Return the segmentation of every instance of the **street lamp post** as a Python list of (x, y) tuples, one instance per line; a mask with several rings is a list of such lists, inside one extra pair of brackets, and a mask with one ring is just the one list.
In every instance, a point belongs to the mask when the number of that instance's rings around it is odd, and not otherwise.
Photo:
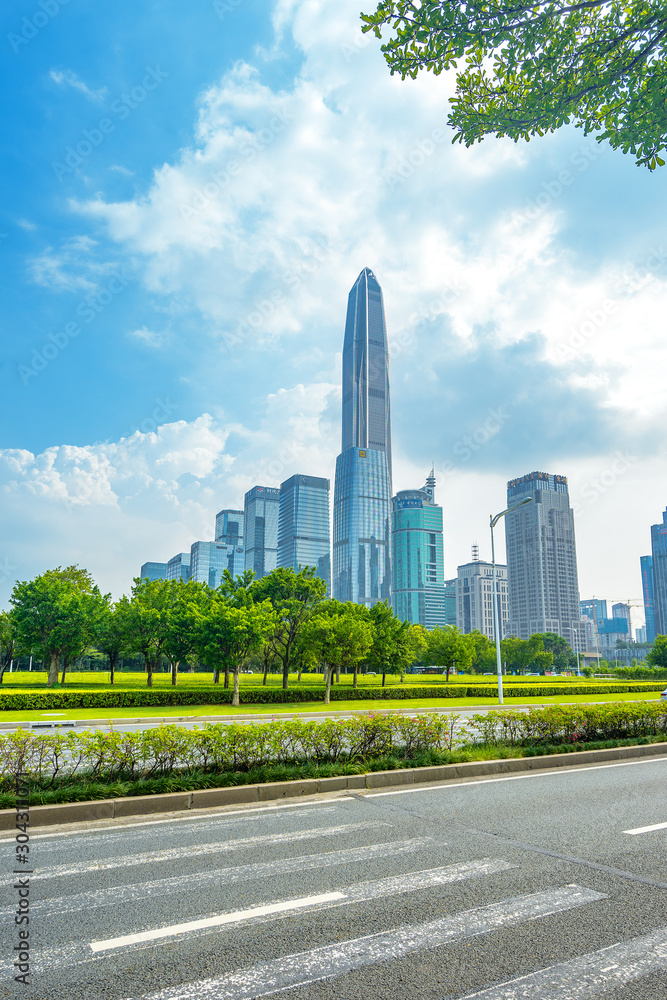
[(502, 511), (496, 515), (490, 515), (491, 548), (492, 554), (492, 575), (493, 617), (496, 653), (496, 657), (498, 688), (498, 697), (500, 706), (504, 703), (503, 696), (502, 670), (500, 640), (500, 625), (501, 617), (498, 602), (497, 582), (494, 539), (494, 528), (498, 521), (508, 513), (527, 503), (532, 502), (532, 497), (528, 497), (513, 506)]
[(578, 634), (577, 630), (571, 627), (566, 627), (565, 630), (572, 632), (577, 639), (576, 643), (577, 649), (576, 648), (577, 666), (577, 676), (581, 676), (580, 667), (579, 649), (578, 648), (579, 644), (578, 639)]

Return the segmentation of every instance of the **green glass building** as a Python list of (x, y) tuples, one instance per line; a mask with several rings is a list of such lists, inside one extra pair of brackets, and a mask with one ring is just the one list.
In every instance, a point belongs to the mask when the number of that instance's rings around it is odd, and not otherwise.
[(432, 469), (423, 489), (399, 491), (392, 499), (392, 603), (394, 612), (399, 619), (422, 625), (427, 629), (444, 626), (447, 622), (444, 576), (443, 508), (435, 503), (435, 477)]

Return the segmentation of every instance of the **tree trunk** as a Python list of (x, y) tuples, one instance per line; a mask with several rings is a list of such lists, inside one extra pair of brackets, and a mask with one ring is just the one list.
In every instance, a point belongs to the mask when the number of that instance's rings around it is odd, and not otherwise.
[(238, 707), (240, 703), (239, 698), (239, 666), (237, 665), (233, 671), (233, 689), (232, 706)]
[(219, 668), (214, 668), (214, 672), (213, 683), (215, 684), (219, 684), (220, 678), (220, 672)]
[(298, 675), (297, 679), (299, 683), (301, 682), (302, 670), (302, 668), (303, 667), (299, 666), (298, 671)]
[(353, 669), (353, 686), (352, 684), (353, 689), (356, 689), (358, 685), (358, 665), (355, 664), (354, 668)]
[(382, 687), (385, 687), (386, 681), (386, 673), (387, 672), (383, 671), (382, 676)]
[(328, 665), (325, 669), (325, 690), (323, 702), (325, 704), (330, 704), (330, 700), (331, 682), (333, 670)]
[(228, 666), (225, 666), (224, 675), (224, 682), (223, 686), (225, 690), (229, 688), (229, 680), (230, 674)]
[(118, 658), (117, 654), (109, 654), (110, 678), (110, 684), (113, 685), (115, 681), (115, 666)]
[(177, 676), (178, 666), (180, 661), (173, 661), (171, 667), (171, 684), (175, 687), (177, 684)]
[(340, 685), (340, 672), (341, 674), (340, 666), (337, 666), (336, 671), (336, 683)]
[(51, 652), (49, 658), (49, 674), (47, 683), (48, 687), (52, 687), (57, 682), (58, 674), (58, 662), (59, 658), (57, 653)]
[(61, 686), (65, 684), (65, 679), (69, 664), (65, 657), (63, 660), (63, 667), (61, 677)]
[(449, 681), (451, 668), (451, 664), (447, 664), (446, 667), (446, 682), (448, 683)]
[(153, 684), (153, 665), (152, 661), (147, 658), (146, 659), (147, 686), (147, 687), (152, 688)]
[(289, 684), (289, 654), (286, 653), (283, 659), (283, 673), (282, 684), (283, 690), (288, 690)]
[(269, 665), (266, 661), (264, 665), (263, 675), (263, 679), (262, 684), (265, 686), (267, 683), (267, 677), (269, 669)]

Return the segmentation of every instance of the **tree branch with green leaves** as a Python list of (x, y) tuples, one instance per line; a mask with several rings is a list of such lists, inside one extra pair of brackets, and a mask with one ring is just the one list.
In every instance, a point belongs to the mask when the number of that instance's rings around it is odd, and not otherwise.
[(449, 70), (456, 71), (456, 89), (448, 121), (455, 133), (453, 140), (470, 146), (490, 135), (528, 141), (570, 123), (627, 154), (651, 170), (665, 163), (659, 155), (667, 146), (667, 0), (611, 2), (607, 0), (588, 0), (580, 3), (528, 2), (473, 0), (463, 3), (452, 0), (382, 0), (373, 14), (361, 14), (364, 32), (373, 31), (377, 37), (392, 33), (381, 49), (391, 72), (415, 79), (422, 69), (438, 75)]

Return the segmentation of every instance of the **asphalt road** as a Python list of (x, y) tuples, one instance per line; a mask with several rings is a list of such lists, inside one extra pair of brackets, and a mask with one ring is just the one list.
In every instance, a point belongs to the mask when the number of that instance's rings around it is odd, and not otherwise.
[[(30, 844), (31, 987), (13, 982), (14, 843), (3, 834), (5, 868), (1, 997), (29, 997), (33, 1000), (139, 1000), (245, 1000), (279, 994), (294, 1000), (406, 1000), (584, 1000), (663, 1000), (667, 994), (667, 758), (395, 790), (369, 791), (175, 817), (98, 824), (33, 833)], [(658, 823), (662, 829), (628, 833)]]

